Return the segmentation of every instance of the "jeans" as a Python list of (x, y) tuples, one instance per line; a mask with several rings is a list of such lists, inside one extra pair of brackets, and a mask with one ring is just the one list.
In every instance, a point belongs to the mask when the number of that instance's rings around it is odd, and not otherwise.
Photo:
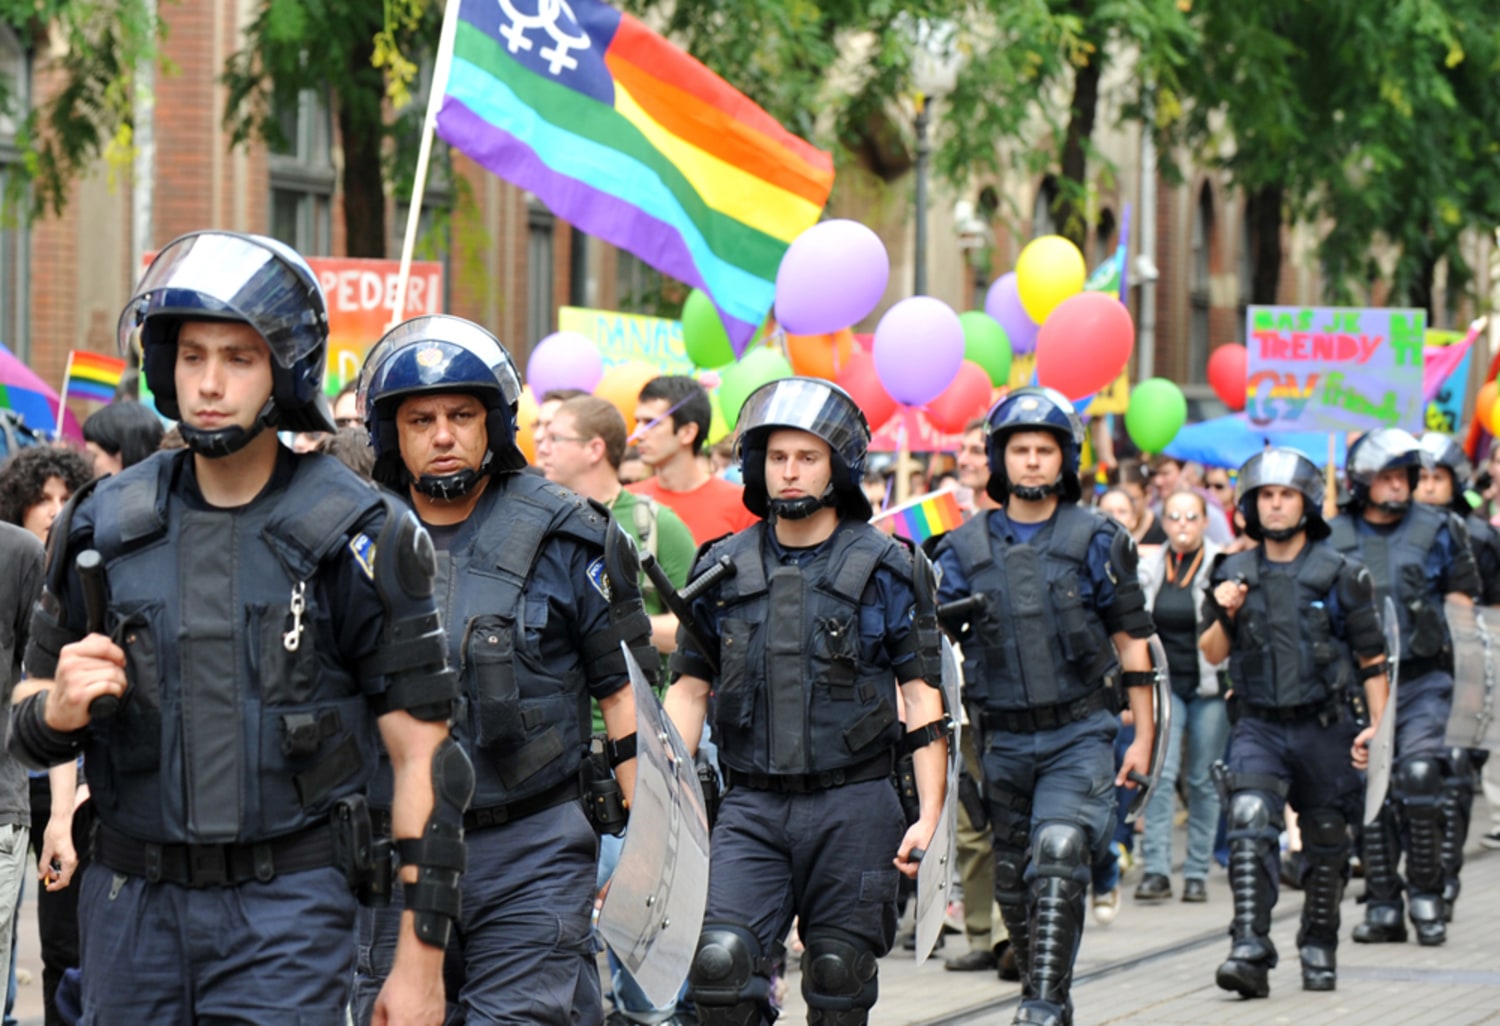
[(14, 980), (14, 941), (28, 848), (29, 828), (18, 824), (0, 825), (0, 964), (9, 970), (10, 978)]
[[(1210, 766), (1225, 755), (1229, 726), (1225, 700), (1215, 697), (1195, 696), (1189, 701), (1173, 693), (1171, 731), (1160, 783), (1148, 801), (1142, 847), (1145, 874), (1170, 875), (1173, 822), (1177, 779), (1185, 771), (1189, 811), (1187, 850), (1184, 863), (1184, 878), (1201, 880), (1207, 877), (1220, 811), (1220, 799), (1210, 775)], [(1188, 750), (1185, 769), (1183, 755), (1184, 742)]]

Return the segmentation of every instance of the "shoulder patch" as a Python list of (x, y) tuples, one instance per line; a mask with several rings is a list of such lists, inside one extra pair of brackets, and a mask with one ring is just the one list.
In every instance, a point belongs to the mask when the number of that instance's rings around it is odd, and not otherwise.
[(365, 533), (356, 533), (348, 543), (348, 547), (354, 558), (367, 577), (373, 580), (373, 565), (375, 553), (375, 544)]
[(607, 601), (612, 601), (610, 582), (606, 570), (605, 557), (600, 556), (591, 561), (586, 568), (586, 574), (590, 583), (599, 594)]

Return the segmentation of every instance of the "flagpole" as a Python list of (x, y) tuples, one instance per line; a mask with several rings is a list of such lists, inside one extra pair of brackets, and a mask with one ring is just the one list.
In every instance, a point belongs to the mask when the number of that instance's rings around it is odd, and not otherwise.
[(64, 377), (59, 395), (59, 401), (54, 428), (54, 441), (61, 441), (66, 414), (66, 405), (69, 381), (71, 376), (71, 369), (74, 355), (74, 351), (70, 349), (65, 367)]
[(445, 93), (453, 56), (460, 0), (447, 0), (439, 46), (424, 119), (411, 199), (409, 206), (390, 328), (394, 327), (404, 319), (405, 300), (425, 189), (437, 113)]

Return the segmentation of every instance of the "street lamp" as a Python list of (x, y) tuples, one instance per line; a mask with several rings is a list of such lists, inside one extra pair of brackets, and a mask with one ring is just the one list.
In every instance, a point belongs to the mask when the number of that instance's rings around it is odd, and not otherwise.
[(931, 149), (928, 139), (929, 106), (953, 90), (961, 61), (958, 48), (956, 27), (950, 22), (919, 19), (912, 30), (911, 78), (915, 91), (916, 114), (914, 123), (916, 147), (915, 176), (915, 198), (914, 295), (927, 295), (927, 190), (928, 166)]

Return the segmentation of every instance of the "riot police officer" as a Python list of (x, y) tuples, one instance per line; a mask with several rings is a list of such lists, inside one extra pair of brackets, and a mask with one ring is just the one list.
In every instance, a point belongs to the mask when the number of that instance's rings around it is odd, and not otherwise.
[[(1124, 784), (1130, 772), (1148, 772), (1153, 739), (1153, 674), (1146, 640), (1155, 632), (1137, 577), (1137, 551), (1128, 533), (1113, 521), (1077, 504), (1083, 424), (1068, 400), (1051, 388), (1020, 388), (988, 413), (989, 495), (1002, 505), (943, 536), (936, 548), (943, 604), (982, 594), (983, 606), (956, 625), (964, 650), (971, 698), (970, 722), (983, 733), (983, 766), (994, 834), (996, 894), (1022, 974), (1023, 1000), (1014, 1022), (1051, 1026), (1071, 1021), (1070, 987), (1092, 861), (1109, 844), (1115, 824), (1115, 784)], [(1124, 690), (1138, 730), (1117, 775), (1113, 749)]]
[(396, 972), (379, 998), (383, 1022), (433, 1022), (443, 1008), (434, 1000), (462, 866), (462, 812), (474, 779), (467, 760), (446, 731), (455, 692), (431, 591), (436, 567), (430, 540), (409, 511), (383, 498), (331, 457), (294, 454), (279, 444), (275, 430), (331, 430), (321, 394), (328, 327), (324, 297), (307, 263), (281, 243), (259, 237), (208, 230), (167, 244), (149, 267), (119, 322), (122, 348), (139, 339), (144, 373), (163, 414), (178, 418), (187, 449), (158, 454), (78, 494), (55, 523), (46, 594), (34, 618), (28, 672), (51, 681), (18, 709), (11, 746), (34, 765), (60, 764), (84, 753), (99, 824), (94, 863), (82, 880), (83, 1022), (343, 1022), (354, 961), (355, 898), (350, 886), (373, 881), (363, 793), (376, 768), (380, 740), (401, 772), (393, 818), (403, 877), (416, 897), (401, 926)]
[[(1463, 518), (1479, 575), (1484, 606), (1500, 606), (1500, 532), (1470, 506), (1463, 492), (1473, 470), (1464, 450), (1448, 435), (1429, 431), (1420, 437), (1423, 461), (1416, 497), (1418, 501), (1449, 510)], [(1467, 838), (1478, 777), (1490, 754), (1486, 748), (1450, 747), (1442, 800), (1444, 809), (1442, 858), (1444, 867), (1443, 907), (1445, 920), (1450, 922), (1460, 889), (1460, 873), (1463, 863), (1463, 849)]]
[(1231, 956), (1217, 969), (1217, 985), (1250, 998), (1269, 995), (1268, 971), (1278, 959), (1268, 931), (1279, 884), (1279, 836), (1287, 801), (1297, 811), (1308, 868), (1302, 880), (1305, 896), (1298, 940), (1304, 990), (1335, 990), (1340, 901), (1347, 878), (1353, 826), (1363, 820), (1364, 788), (1358, 769), (1366, 765), (1373, 724), (1361, 732), (1348, 706), (1356, 676), (1362, 681), (1372, 719), (1377, 723), (1386, 703), (1385, 646), (1369, 571), (1324, 542), (1330, 530), (1321, 513), (1322, 478), (1314, 463), (1295, 449), (1277, 448), (1250, 457), (1237, 476), (1237, 505), (1250, 536), (1262, 545), (1221, 559), (1214, 570), (1205, 600), (1200, 648), (1212, 662), (1228, 658), (1234, 716), (1229, 765), (1215, 768), (1228, 797), (1229, 872), (1234, 905)]
[(1408, 936), (1403, 917), (1402, 881), (1396, 867), (1404, 847), (1410, 918), (1420, 945), (1439, 945), (1447, 939), (1441, 898), (1444, 887), (1442, 793), (1447, 761), (1445, 734), (1453, 693), (1451, 640), (1443, 608), (1444, 599), (1468, 605), (1479, 592), (1478, 574), (1462, 521), (1455, 514), (1412, 502), (1422, 465), (1420, 444), (1406, 431), (1389, 428), (1368, 432), (1351, 445), (1345, 461), (1349, 503), (1332, 524), (1331, 542), (1341, 551), (1361, 559), (1369, 569), (1379, 601), (1392, 597), (1399, 622), (1400, 646), (1396, 708), (1396, 764), (1386, 805), (1376, 823), (1366, 826), (1362, 836), (1366, 887), (1366, 917), (1353, 931), (1354, 940), (1363, 943), (1404, 942)]
[[(847, 393), (823, 380), (791, 377), (765, 386), (747, 398), (740, 415), (745, 506), (767, 520), (706, 546), (699, 568), (729, 557), (736, 571), (695, 602), (671, 664), (678, 675), (664, 704), (690, 749), (696, 749), (713, 687), (713, 730), (726, 788), (712, 837), (708, 903), (699, 944), (689, 975), (690, 992), (705, 1026), (749, 1026), (774, 1019), (768, 1000), (770, 964), (795, 915), (804, 945), (802, 983), (810, 1024), (864, 1025), (877, 996), (877, 959), (887, 953), (895, 937), (898, 869), (914, 877), (913, 848), (928, 848), (942, 809), (946, 768), (946, 728), (938, 683), (941, 667), (930, 565), (924, 556), (868, 525), (871, 508), (860, 487), (870, 433), (864, 417)], [(921, 816), (908, 828), (891, 779), (897, 751), (913, 750)], [(898, 714), (897, 685), (905, 702), (907, 731)]]
[[(635, 707), (620, 642), (626, 642), (649, 671), (656, 659), (636, 580), (635, 552), (604, 508), (524, 470), (515, 431), (521, 384), (509, 353), (491, 333), (459, 317), (430, 315), (399, 324), (372, 348), (360, 375), (361, 400), (376, 457), (375, 478), (408, 497), (439, 548), (438, 591), (452, 665), (458, 668), (463, 702), (453, 732), (476, 766), (476, 791), (465, 821), (470, 863), (448, 968), (449, 998), (471, 1022), (600, 1023), (603, 1012), (591, 930), (597, 851), (596, 827), (582, 800), (608, 781), (588, 778), (592, 700), (598, 700), (610, 740), (608, 754), (620, 786), (608, 829), (624, 829), (620, 797), (629, 798), (634, 782)], [(399, 896), (390, 910), (366, 914), (356, 989), (357, 1019), (368, 1022), (368, 997), (391, 970), (390, 953), (399, 920)], [(390, 777), (380, 778), (371, 799), (379, 806), (389, 793)]]

